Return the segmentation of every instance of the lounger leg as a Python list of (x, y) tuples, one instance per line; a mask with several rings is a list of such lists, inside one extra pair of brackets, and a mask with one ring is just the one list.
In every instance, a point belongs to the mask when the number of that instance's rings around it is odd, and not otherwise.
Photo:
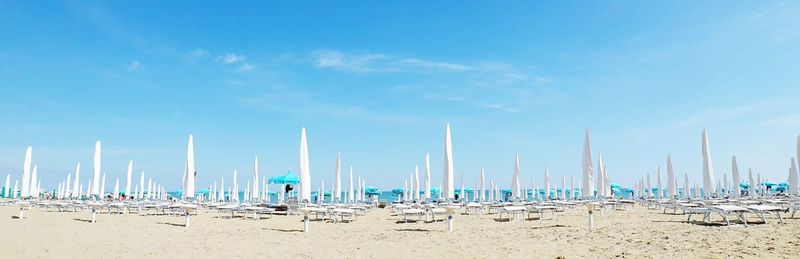
[(689, 213), (688, 215), (687, 222), (691, 222), (690, 221), (692, 214), (693, 213)]
[(780, 212), (776, 212), (776, 214), (778, 217), (781, 225), (785, 225), (784, 224), (781, 214), (780, 216)]
[[(744, 218), (744, 214), (745, 213), (741, 212), (739, 213), (738, 214), (738, 215), (741, 220), (746, 227), (748, 225), (746, 219)], [(764, 222), (766, 223), (766, 219)]]
[(754, 213), (759, 216), (759, 217), (763, 222), (763, 223), (767, 224), (767, 220), (764, 214), (762, 213)]

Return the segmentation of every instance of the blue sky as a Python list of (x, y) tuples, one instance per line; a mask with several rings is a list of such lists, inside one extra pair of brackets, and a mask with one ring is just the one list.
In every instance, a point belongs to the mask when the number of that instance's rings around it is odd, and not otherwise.
[(482, 164), (497, 183), (510, 184), (515, 154), (520, 154), (523, 182), (542, 181), (545, 165), (557, 180), (563, 175), (579, 178), (584, 128), (591, 128), (594, 156), (601, 152), (613, 181), (627, 186), (666, 163), (666, 155), (672, 155), (676, 172), (701, 182), (700, 133), (708, 128), (717, 178), (730, 171), (730, 156), (736, 155), (742, 171), (749, 167), (771, 179), (785, 181), (790, 157), (796, 156), (796, 139), (800, 131), (800, 1), (632, 1), (484, 2), (334, 2), (280, 3), (234, 1), (203, 5), (188, 1), (92, 2), (62, 2), (0, 1), (0, 117), (0, 172), (20, 178), (25, 149), (30, 144), (44, 184), (51, 188), (81, 161), (86, 183), (95, 139), (104, 141), (103, 170), (113, 179), (124, 175), (128, 160), (173, 190), (180, 186), (188, 134), (194, 134), (200, 187), (238, 170), (243, 181), (251, 174), (253, 157), (259, 155), (262, 174), (273, 176), (298, 167), (300, 127), (307, 127), (313, 184), (332, 182), (336, 152), (342, 152), (343, 164), (382, 189), (398, 187), (430, 151), (433, 181), (441, 180), (444, 125), (452, 122), (455, 170), (473, 184)]

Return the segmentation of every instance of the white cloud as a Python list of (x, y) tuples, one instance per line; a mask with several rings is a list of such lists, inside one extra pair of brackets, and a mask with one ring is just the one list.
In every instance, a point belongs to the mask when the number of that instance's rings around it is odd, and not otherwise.
[(246, 73), (251, 71), (255, 69), (255, 66), (248, 63), (243, 63), (243, 64), (239, 66), (236, 70), (237, 73)]
[(432, 61), (415, 58), (399, 58), (383, 54), (367, 53), (354, 54), (331, 50), (322, 50), (311, 53), (314, 65), (319, 68), (325, 68), (354, 73), (417, 73), (450, 72), (464, 72), (474, 69), (466, 65), (456, 63)]
[(237, 63), (245, 60), (247, 56), (241, 55), (239, 55), (235, 53), (229, 53), (222, 56), (217, 57), (217, 61), (219, 61), (223, 63), (228, 65)]

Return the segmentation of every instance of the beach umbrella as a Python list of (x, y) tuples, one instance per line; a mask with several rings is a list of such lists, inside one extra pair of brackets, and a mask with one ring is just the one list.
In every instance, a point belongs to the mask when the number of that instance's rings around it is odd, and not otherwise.
[(106, 177), (106, 173), (103, 173), (101, 182), (101, 186), (99, 194), (100, 196), (104, 196), (104, 195), (106, 192), (105, 186), (106, 180), (105, 182)]
[(651, 179), (650, 175), (651, 174), (647, 173), (647, 187), (648, 197), (653, 196), (654, 194), (652, 190)]
[(734, 197), (738, 197), (741, 193), (740, 186), (741, 181), (738, 169), (737, 161), (736, 160), (736, 156), (732, 156), (732, 167), (733, 187), (733, 195)]
[(93, 161), (93, 173), (91, 191), (90, 195), (100, 195), (100, 181), (101, 159), (101, 141), (97, 140), (95, 145), (95, 149)]
[(598, 168), (596, 185), (597, 193), (597, 198), (601, 198), (605, 196), (605, 189), (606, 189), (604, 181), (605, 181), (603, 161), (602, 158), (602, 154), (598, 154)]
[(731, 191), (730, 190), (727, 177), (727, 174), (723, 174), (723, 188), (724, 186), (723, 194), (726, 194)]
[(486, 199), (485, 194), (486, 188), (485, 175), (485, 171), (483, 166), (481, 167), (480, 178), (480, 187), (479, 200), (481, 203), (485, 201)]
[(29, 191), (31, 196), (35, 198), (39, 197), (39, 190), (37, 189), (38, 185), (38, 166), (34, 165), (32, 170)]
[[(234, 170), (233, 179), (233, 185), (232, 190), (229, 195), (231, 196), (230, 200), (238, 202), (240, 201), (239, 198), (238, 179), (238, 170), (236, 169)], [(282, 192), (284, 191), (279, 191), (280, 194), (284, 193)]]
[(258, 172), (258, 158), (259, 157), (255, 156), (254, 163), (254, 172), (253, 179), (252, 192), (252, 196), (254, 200), (258, 200), (259, 198), (259, 184), (258, 179), (259, 181)]
[[(70, 198), (73, 196), (71, 190), (72, 183), (71, 174), (69, 174), (68, 173), (67, 178), (64, 188), (64, 198)], [(8, 185), (8, 181), (9, 179), (7, 177), (7, 184), (5, 185)]]
[(797, 185), (798, 187), (798, 169), (797, 164), (795, 160), (795, 158), (791, 158), (791, 162), (789, 180), (789, 194), (792, 195), (796, 195), (798, 190)]
[[(356, 203), (360, 202), (362, 198), (361, 195), (361, 186), (360, 188), (361, 182), (361, 177), (359, 176), (356, 181), (355, 200)], [(413, 187), (412, 185), (412, 189), (414, 189)], [(414, 196), (413, 194), (412, 196)]]
[[(353, 176), (353, 169), (351, 165), (349, 168), (349, 186), (347, 194), (347, 202), (349, 203), (353, 203), (354, 199), (354, 195)], [(406, 197), (404, 198), (410, 199), (410, 197)], [(406, 185), (406, 190), (408, 190), (407, 186)], [(409, 193), (411, 192), (406, 191)]]
[(225, 201), (224, 188), (225, 190), (224, 177), (225, 176), (221, 177), (220, 185), (218, 191), (219, 191), (217, 199), (219, 201)]
[(120, 189), (119, 182), (119, 178), (117, 178), (115, 182), (113, 196), (114, 199), (118, 199), (119, 197), (119, 191), (120, 193), (119, 187)]
[(572, 175), (570, 178), (570, 192), (569, 199), (574, 199), (575, 197), (574, 179), (574, 178)]
[(534, 179), (531, 180), (532, 190), (532, 199), (537, 200), (538, 200), (539, 196), (538, 190)]
[(448, 200), (454, 200), (454, 177), (453, 179), (454, 169), (452, 153), (452, 149), (451, 134), (450, 126), (449, 122), (446, 126), (445, 139), (444, 161), (443, 190), (442, 190), (445, 196), (444, 198)]
[(562, 199), (566, 199), (566, 177), (562, 175), (562, 191), (560, 197)]
[[(136, 198), (140, 200), (144, 198), (144, 186), (145, 174), (143, 170), (140, 174), (140, 180), (138, 185)], [(186, 188), (182, 189), (185, 193), (185, 189)]]
[(187, 148), (186, 173), (186, 180), (184, 198), (189, 199), (194, 198), (195, 192), (195, 183), (196, 171), (195, 167), (194, 154), (193, 135), (190, 134)]
[(592, 157), (591, 152), (590, 137), (589, 130), (587, 127), (585, 135), (585, 140), (583, 149), (582, 162), (582, 190), (581, 194), (584, 198), (588, 198), (592, 196), (594, 192), (594, 174)]
[[(311, 202), (311, 194), (310, 196), (311, 188), (310, 167), (308, 153), (308, 147), (307, 142), (306, 131), (303, 127), (301, 133), (300, 156), (300, 194), (299, 201), (304, 202)], [(352, 181), (352, 166), (351, 168), (351, 183)], [(351, 191), (352, 193), (352, 186)]]
[(425, 187), (424, 194), (424, 200), (429, 200), (433, 197), (431, 197), (430, 175), (430, 166), (429, 153), (426, 153), (425, 160), (425, 184), (424, 189)]
[[(762, 189), (763, 185), (764, 182), (763, 182), (759, 172), (757, 175), (757, 182), (755, 188), (763, 195), (764, 193)], [(34, 173), (36, 170), (36, 166), (34, 166)]]
[(146, 198), (148, 199), (152, 199), (153, 195), (153, 189), (152, 191), (153, 186), (152, 181), (152, 177), (148, 177), (147, 186), (146, 192), (147, 194)]
[(408, 196), (409, 196), (408, 183), (408, 179), (406, 179), (404, 180), (403, 193), (403, 199), (404, 201), (408, 201), (410, 200)]
[(709, 145), (707, 133), (705, 129), (703, 129), (702, 136), (702, 144), (703, 166), (703, 191), (704, 195), (708, 195), (714, 192), (715, 188), (713, 181), (714, 177)]
[(414, 196), (416, 200), (420, 200), (420, 190), (421, 192), (420, 183), (419, 170), (418, 166), (415, 166), (415, 191)]
[(664, 197), (662, 197), (663, 195), (662, 182), (660, 172), (660, 167), (658, 167), (657, 170), (656, 178), (657, 182), (657, 191), (658, 195), (655, 197), (659, 199)]
[(18, 188), (19, 184), (19, 180), (15, 180), (13, 189), (11, 194), (11, 198), (18, 198), (19, 196), (18, 192), (19, 190)]
[(545, 168), (544, 177), (545, 186), (544, 195), (545, 195), (544, 198), (547, 199), (551, 198), (550, 193), (550, 185), (549, 168), (547, 167)]
[[(464, 189), (464, 176), (462, 172), (461, 176), (460, 185), (460, 194), (459, 198), (462, 200), (464, 200), (466, 199)], [(459, 190), (456, 190), (456, 192), (459, 192)]]
[(671, 158), (668, 154), (667, 159), (667, 165), (668, 183), (667, 190), (668, 194), (670, 197), (670, 199), (674, 199), (677, 195), (677, 189), (676, 180), (674, 174)]
[(32, 148), (33, 147), (29, 146), (26, 151), (23, 167), (22, 184), (21, 197), (23, 198), (30, 197), (30, 193), (31, 171), (30, 173), (31, 168), (32, 152)]
[(409, 176), (409, 198), (410, 200), (414, 200), (415, 195), (414, 194), (414, 175), (412, 172)]
[(685, 198), (686, 198), (690, 197), (689, 191), (690, 191), (689, 181), (688, 174), (689, 173), (685, 173), (684, 186), (684, 194)]
[[(514, 168), (514, 172), (512, 177), (512, 181), (511, 185), (512, 189), (512, 197), (515, 199), (519, 199), (521, 195), (520, 184), (519, 178), (520, 176), (520, 168), (519, 157), (520, 156), (516, 155)], [(463, 174), (462, 177), (463, 179)]]
[[(7, 175), (5, 182), (4, 189), (3, 197), (8, 198), (10, 197), (10, 191), (11, 193), (10, 186), (10, 175), (11, 174)], [(68, 176), (69, 178), (69, 175)]]
[(750, 169), (749, 167), (748, 172), (749, 178), (748, 195), (751, 196), (751, 197), (756, 195), (755, 189), (756, 185), (756, 183), (754, 180), (751, 167)]
[(250, 189), (251, 185), (250, 184), (250, 180), (248, 180), (245, 186), (244, 196), (243, 201), (246, 202), (250, 202), (251, 198)]
[(127, 170), (127, 175), (126, 179), (127, 179), (125, 187), (125, 194), (127, 200), (128, 196), (129, 198), (131, 194), (130, 190), (131, 190), (132, 177), (133, 165), (133, 161), (131, 160), (130, 159)]
[(325, 185), (324, 180), (321, 180), (320, 189), (321, 194), (322, 192), (322, 196), (317, 198), (320, 204), (324, 202), (325, 196)]
[(335, 182), (334, 195), (334, 199), (338, 202), (342, 200), (341, 197), (342, 193), (341, 180), (341, 156), (339, 152), (337, 152), (337, 156), (335, 166)]
[(73, 196), (76, 198), (80, 198), (80, 185), (79, 181), (80, 177), (80, 163), (77, 163), (75, 173), (75, 175), (73, 187)]
[(489, 200), (490, 202), (494, 202), (495, 200), (494, 190), (495, 188), (493, 178), (490, 178), (490, 185), (489, 196)]

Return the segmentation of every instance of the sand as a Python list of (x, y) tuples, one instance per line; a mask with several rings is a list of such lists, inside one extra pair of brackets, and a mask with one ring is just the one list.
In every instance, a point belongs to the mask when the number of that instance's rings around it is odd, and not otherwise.
[(486, 258), (490, 257), (509, 258), (608, 258), (612, 257), (645, 258), (718, 258), (733, 257), (756, 258), (796, 258), (800, 252), (800, 218), (785, 220), (786, 225), (779, 225), (777, 218), (771, 218), (768, 224), (760, 224), (757, 217), (749, 216), (750, 227), (739, 224), (730, 226), (685, 223), (686, 215), (670, 215), (640, 207), (627, 211), (611, 211), (602, 216), (595, 214), (595, 231), (588, 231), (587, 211), (577, 208), (558, 213), (555, 220), (532, 220), (516, 222), (498, 222), (496, 214), (476, 216), (457, 215), (454, 233), (447, 233), (445, 223), (398, 223), (388, 209), (377, 209), (351, 223), (311, 222), (309, 233), (302, 233), (302, 216), (278, 216), (260, 220), (219, 218), (217, 213), (203, 212), (193, 218), (189, 227), (183, 227), (183, 217), (100, 214), (95, 224), (87, 223), (89, 212), (48, 212), (36, 209), (27, 212), (24, 220), (15, 219), (19, 209), (14, 206), (2, 206), (0, 210), (0, 232), (5, 236), (0, 243), (0, 253), (5, 258), (123, 258), (246, 258)]

